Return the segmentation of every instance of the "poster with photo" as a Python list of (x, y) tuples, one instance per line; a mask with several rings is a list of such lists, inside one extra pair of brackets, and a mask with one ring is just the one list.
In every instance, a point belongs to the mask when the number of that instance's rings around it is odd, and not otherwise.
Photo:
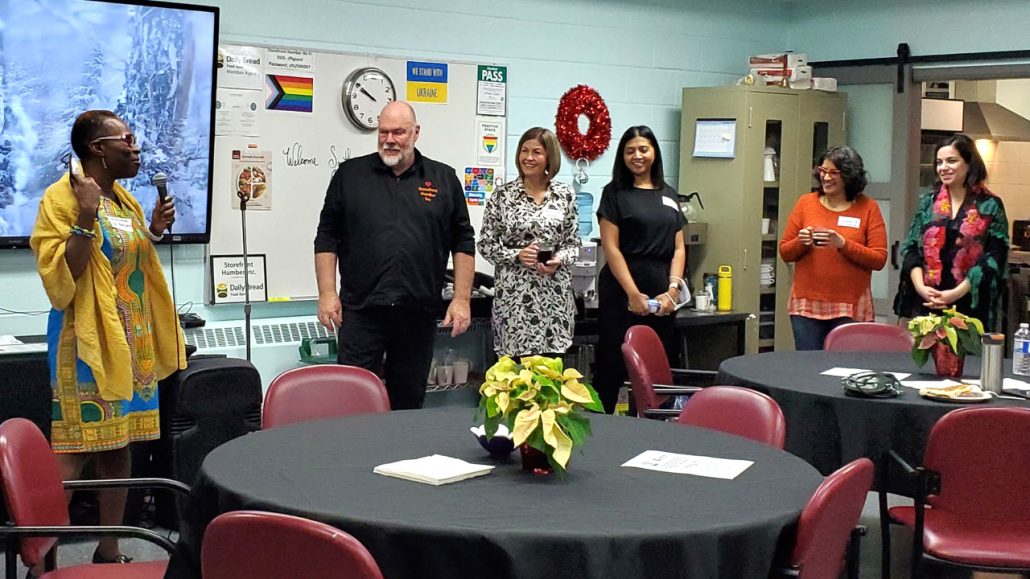
[(233, 210), (240, 209), (241, 197), (247, 197), (247, 209), (268, 211), (272, 209), (272, 153), (268, 151), (246, 150), (232, 150), (232, 183), (230, 189), (233, 193), (231, 201)]

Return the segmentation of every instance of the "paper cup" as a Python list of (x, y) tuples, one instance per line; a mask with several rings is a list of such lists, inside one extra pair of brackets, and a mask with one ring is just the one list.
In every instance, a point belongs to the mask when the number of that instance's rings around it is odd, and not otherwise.
[(763, 218), (761, 226), (762, 228), (762, 234), (765, 235), (769, 234), (770, 230), (771, 220), (770, 218)]
[(460, 385), (468, 383), (468, 376), (470, 368), (470, 362), (467, 360), (456, 360), (453, 365), (453, 377), (454, 383)]
[(441, 365), (437, 367), (437, 384), (441, 386), (450, 386), (454, 384), (454, 366), (450, 365)]
[(699, 294), (694, 297), (694, 306), (696, 310), (705, 311), (709, 308), (709, 299), (707, 294)]
[(437, 380), (437, 369), (436, 360), (434, 359), (431, 364), (427, 378), (427, 385), (435, 385)]

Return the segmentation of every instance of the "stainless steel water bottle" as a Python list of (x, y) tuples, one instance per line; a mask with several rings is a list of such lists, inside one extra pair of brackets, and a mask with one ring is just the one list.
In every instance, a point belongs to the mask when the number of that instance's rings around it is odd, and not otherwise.
[(981, 336), (982, 347), (980, 381), (982, 390), (1001, 394), (1003, 377), (1004, 339), (1004, 334), (996, 333), (988, 333)]

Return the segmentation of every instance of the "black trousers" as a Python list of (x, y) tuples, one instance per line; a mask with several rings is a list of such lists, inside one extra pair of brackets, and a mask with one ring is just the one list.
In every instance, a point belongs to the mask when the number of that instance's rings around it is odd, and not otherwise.
[(383, 376), (393, 410), (421, 408), (425, 397), (428, 375), (432, 360), (436, 323), (435, 314), (418, 308), (391, 306), (344, 310), (342, 323), (338, 330), (338, 363), (366, 368)]
[[(599, 277), (599, 338), (596, 356), (596, 369), (593, 386), (597, 391), (607, 413), (614, 411), (619, 389), (627, 379), (627, 372), (621, 348), (627, 330), (634, 325), (646, 325), (654, 329), (663, 342), (667, 356), (675, 351), (674, 316), (637, 315), (629, 311), (627, 296), (606, 266)], [(628, 261), (633, 279), (640, 291), (650, 296), (655, 296), (667, 290), (668, 282), (668, 263), (654, 262), (636, 262)]]

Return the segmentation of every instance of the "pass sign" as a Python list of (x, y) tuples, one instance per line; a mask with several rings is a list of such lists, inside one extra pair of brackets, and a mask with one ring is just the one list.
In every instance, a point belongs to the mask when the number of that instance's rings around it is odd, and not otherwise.
[(507, 66), (479, 65), (477, 69), (478, 73), (477, 78), (478, 84), (477, 89), (477, 115), (504, 116), (506, 112), (506, 96)]
[(505, 83), (506, 81), (506, 67), (492, 66), (485, 66), (481, 65), (478, 67), (479, 75), (479, 80), (482, 81)]

